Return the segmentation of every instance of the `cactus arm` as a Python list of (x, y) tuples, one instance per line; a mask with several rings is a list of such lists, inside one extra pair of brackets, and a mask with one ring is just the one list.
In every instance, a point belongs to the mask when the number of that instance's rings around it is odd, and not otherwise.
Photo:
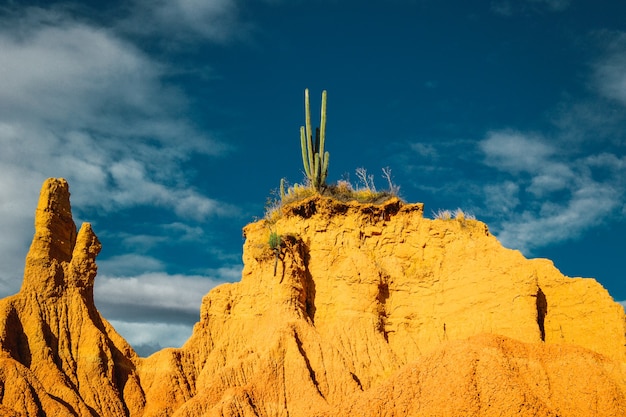
[(329, 153), (330, 152), (326, 151), (323, 158), (321, 176), (321, 184), (325, 184), (328, 172), (329, 160)]
[(305, 127), (301, 125), (300, 129), (301, 143), (302, 156), (303, 164), (305, 172), (305, 174), (309, 179), (311, 176), (311, 172), (309, 162), (308, 150), (305, 131)]
[(325, 136), (326, 124), (326, 110), (327, 92), (325, 89), (322, 93), (321, 112), (320, 127), (319, 131), (320, 131), (319, 139), (320, 138), (319, 144), (316, 148), (315, 151), (319, 153), (320, 156), (324, 155)]
[(312, 133), (310, 111), (309, 90), (305, 88), (305, 109), (306, 131), (307, 145), (308, 159), (309, 171), (312, 171), (314, 163), (313, 158), (314, 160), (314, 153), (312, 139)]
[(319, 154), (316, 153), (315, 155), (314, 170), (314, 174), (313, 179), (315, 188), (317, 189), (321, 186), (320, 179), (320, 159)]

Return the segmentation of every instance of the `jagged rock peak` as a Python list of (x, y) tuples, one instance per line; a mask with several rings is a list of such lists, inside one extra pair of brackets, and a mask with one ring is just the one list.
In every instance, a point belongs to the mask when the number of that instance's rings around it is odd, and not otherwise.
[(23, 285), (19, 293), (0, 300), (0, 416), (74, 416), (81, 417), (142, 415), (144, 398), (135, 368), (140, 361), (132, 348), (97, 311), (93, 298), (93, 285), (96, 272), (95, 258), (102, 248), (89, 223), (84, 223), (78, 233), (72, 218), (67, 181), (60, 179), (49, 179), (44, 182), (35, 216), (35, 234), (27, 257)]
[(35, 233), (27, 256), (22, 291), (35, 290), (38, 294), (47, 295), (58, 294), (65, 289), (74, 287), (92, 289), (97, 268), (95, 263), (95, 259), (101, 249), (101, 245), (93, 231), (89, 223), (84, 223), (78, 233), (72, 217), (69, 186), (66, 180), (61, 178), (49, 178), (43, 183), (37, 208), (35, 214)]
[(65, 179), (49, 178), (43, 183), (37, 208), (35, 214), (35, 233), (29, 254), (32, 257), (41, 257), (52, 258), (62, 261), (70, 261), (76, 238), (76, 226), (73, 220), (71, 211), (69, 185)]

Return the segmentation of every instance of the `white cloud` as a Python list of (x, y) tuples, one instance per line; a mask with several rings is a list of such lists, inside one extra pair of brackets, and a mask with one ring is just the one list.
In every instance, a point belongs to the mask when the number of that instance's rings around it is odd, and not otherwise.
[(532, 193), (537, 197), (542, 197), (548, 195), (552, 192), (568, 189), (570, 185), (576, 181), (578, 177), (566, 163), (552, 161), (551, 163), (546, 163), (532, 179), (531, 185), (528, 187), (528, 191)]
[(608, 153), (600, 153), (602, 154), (592, 155), (586, 158), (586, 162), (591, 166), (598, 167), (605, 167), (611, 169), (618, 170), (622, 170), (626, 169), (626, 156), (618, 157), (616, 155)]
[(493, 184), (489, 184), (484, 187), (485, 202), (485, 206), (491, 208), (491, 211), (501, 213), (501, 215), (512, 215), (520, 204), (519, 193), (520, 195), (520, 186), (513, 181), (508, 180), (501, 183)]
[[(198, 321), (202, 297), (215, 286), (225, 282), (232, 282), (241, 278), (241, 266), (228, 266), (209, 271), (209, 275), (195, 275), (169, 274), (159, 271), (144, 273), (134, 276), (110, 276), (99, 274), (95, 281), (94, 296), (98, 310), (125, 338), (143, 354), (149, 354), (161, 347), (180, 347), (192, 333), (193, 325)], [(120, 262), (122, 268), (134, 269), (133, 261), (141, 262), (145, 260), (139, 257), (113, 260), (113, 264)]]
[(173, 222), (175, 223), (166, 224), (160, 227), (170, 236), (175, 234), (177, 241), (197, 241), (204, 236), (204, 232), (202, 228), (195, 226), (190, 226), (186, 224), (179, 222)]
[(135, 349), (139, 355), (145, 357), (165, 347), (179, 347), (192, 335), (192, 327), (187, 325), (167, 323), (156, 323), (134, 322), (114, 320), (109, 320), (114, 327)]
[[(623, 159), (608, 153), (568, 159), (545, 139), (538, 136), (509, 130), (501, 132), (490, 132), (479, 145), (485, 155), (485, 163), (508, 175), (508, 179), (500, 183), (491, 183), (483, 187), (489, 211), (501, 220), (494, 226), (499, 239), (507, 246), (529, 252), (536, 248), (578, 237), (591, 227), (604, 223), (618, 210), (625, 198), (625, 185), (621, 179), (625, 173)], [(599, 170), (605, 171), (601, 176)]]
[[(205, 137), (193, 128), (183, 114), (186, 107), (185, 99), (180, 92), (162, 81), (167, 74), (167, 69), (112, 33), (76, 22), (63, 21), (56, 26), (45, 24), (15, 31), (22, 35), (17, 37), (13, 32), (15, 24), (8, 24), (5, 30), (0, 32), (0, 52), (3, 64), (0, 69), (0, 105), (3, 140), (8, 141), (13, 154), (26, 162), (33, 157), (53, 159), (51, 165), (58, 162), (57, 158), (74, 163), (83, 161), (92, 167), (93, 175), (107, 178), (99, 171), (114, 163), (106, 173), (118, 181), (133, 179), (150, 174), (165, 178), (175, 173), (179, 163), (187, 158), (190, 152), (218, 154), (224, 147)], [(25, 146), (29, 148), (28, 159), (21, 155)], [(132, 179), (123, 174), (135, 174)]]
[[(127, 231), (119, 231), (109, 232), (109, 236), (113, 236), (125, 248), (138, 254), (145, 253), (158, 246), (169, 246), (176, 245), (180, 243), (192, 243), (200, 245), (207, 245), (208, 237), (203, 228), (199, 226), (195, 226), (180, 222), (163, 224), (156, 224), (152, 223), (144, 225), (147, 230), (142, 230), (134, 229), (131, 234)], [(108, 263), (111, 259), (107, 259), (104, 263)], [(102, 265), (103, 261), (98, 263)]]
[[(4, 166), (0, 165), (1, 178), (0, 183), (0, 228), (1, 232), (0, 237), (0, 294), (6, 295), (17, 292), (22, 283), (24, 262), (26, 254), (34, 233), (34, 223), (33, 214), (36, 208), (41, 180), (37, 174), (17, 165)], [(0, 146), (4, 143), (0, 136)]]
[[(143, 127), (139, 116), (148, 118), (166, 115), (164, 106), (177, 107), (183, 104), (182, 98), (176, 90), (168, 88), (159, 81), (165, 70), (131, 45), (104, 30), (76, 22), (64, 21), (40, 25), (28, 20), (21, 23), (31, 27), (15, 29), (16, 23), (4, 20), (4, 29), (0, 33), (0, 49), (3, 58), (0, 73), (3, 87), (0, 92), (0, 107), (4, 118), (20, 121), (30, 121), (34, 118), (47, 122), (48, 127), (59, 127), (64, 130), (88, 127), (92, 130), (100, 130), (110, 134), (127, 134), (129, 128)], [(112, 124), (112, 120), (125, 123)]]
[(411, 144), (410, 143), (411, 150), (417, 153), (420, 157), (424, 158), (435, 159), (439, 157), (437, 150), (432, 144), (427, 144), (416, 142)]
[[(230, 265), (214, 269), (207, 270), (205, 274), (197, 275), (169, 274), (158, 269), (162, 267), (158, 260), (148, 257), (136, 255), (124, 255), (99, 264), (107, 270), (98, 274), (95, 282), (94, 295), (99, 308), (105, 317), (117, 320), (126, 317), (124, 311), (134, 311), (133, 317), (142, 317), (144, 321), (157, 322), (175, 322), (191, 324), (198, 318), (202, 297), (217, 285), (226, 282), (233, 282), (241, 279), (242, 265)], [(127, 273), (129, 275), (114, 275), (119, 272)], [(136, 275), (131, 275), (135, 271), (141, 271)], [(140, 272), (147, 270), (152, 272)]]
[(97, 262), (99, 270), (110, 276), (117, 276), (125, 274), (137, 274), (146, 271), (161, 271), (166, 268), (162, 261), (152, 257), (135, 253), (128, 253), (130, 254), (119, 255), (103, 260)]
[(572, 0), (495, 0), (491, 2), (491, 10), (495, 13), (507, 17), (521, 14), (526, 15), (531, 13), (556, 12), (560, 12), (566, 10), (569, 6)]
[(606, 44), (606, 51), (605, 56), (596, 63), (595, 68), (594, 80), (600, 94), (610, 99), (616, 100), (626, 106), (626, 33), (619, 33), (604, 33), (600, 36)]
[(541, 171), (544, 167), (547, 159), (556, 152), (554, 149), (545, 143), (538, 137), (511, 130), (493, 131), (488, 133), (486, 138), (478, 144), (485, 155), (485, 163), (500, 170), (516, 174), (523, 172), (533, 173)]
[[(200, 304), (203, 295), (216, 285), (217, 281), (208, 277), (200, 276), (190, 276), (177, 274), (171, 275), (161, 272), (148, 272), (140, 275), (129, 277), (114, 277), (103, 275), (98, 276), (94, 291), (96, 298), (104, 312), (115, 310), (116, 315), (123, 309), (131, 309), (152, 321), (169, 321), (176, 315), (184, 316), (189, 314), (197, 316), (199, 312)], [(147, 311), (149, 314), (142, 314), (141, 310)]]
[(109, 30), (73, 20), (61, 12), (30, 8), (27, 12), (0, 15), (0, 163), (2, 201), (0, 208), (0, 292), (5, 294), (16, 291), (20, 284), (24, 258), (33, 232), (32, 220), (41, 183), (47, 177), (66, 177), (70, 183), (73, 206), (102, 213), (111, 213), (141, 205), (161, 207), (184, 219), (205, 220), (210, 216), (233, 214), (233, 208), (205, 195), (190, 185), (184, 165), (192, 154), (218, 155), (227, 148), (198, 131), (184, 114), (188, 104), (182, 92), (166, 84), (168, 68), (146, 55), (133, 45)]
[(572, 197), (563, 201), (555, 200), (540, 201), (536, 210), (528, 209), (509, 217), (498, 226), (497, 236), (505, 246), (522, 250), (527, 253), (532, 253), (533, 249), (579, 237), (583, 233), (590, 228), (606, 222), (619, 203), (619, 191), (608, 185), (588, 181), (588, 183), (573, 191)]
[(159, 35), (166, 39), (173, 41), (208, 40), (223, 43), (242, 36), (247, 29), (240, 17), (238, 2), (233, 0), (135, 0), (133, 11), (129, 19), (121, 23), (122, 29), (129, 32), (144, 35)]
[(207, 275), (217, 277), (218, 282), (233, 282), (241, 280), (243, 265), (228, 265), (230, 266), (225, 266), (215, 269), (211, 269), (207, 271)]
[(529, 2), (544, 6), (551, 11), (562, 11), (568, 8), (572, 0), (528, 0)]
[[(484, 155), (484, 163), (500, 173), (483, 188), (489, 211), (497, 220), (493, 228), (505, 245), (529, 252), (536, 248), (579, 237), (592, 227), (608, 223), (617, 216), (621, 216), (626, 204), (626, 159), (623, 155), (624, 138), (623, 127), (626, 118), (623, 110), (626, 103), (626, 33), (603, 32), (593, 34), (595, 41), (602, 44), (602, 52), (591, 67), (592, 96), (581, 99), (568, 99), (563, 101), (552, 115), (556, 129), (550, 137), (510, 129), (489, 132), (479, 146)], [(517, 185), (517, 189), (510, 186), (511, 181)]]

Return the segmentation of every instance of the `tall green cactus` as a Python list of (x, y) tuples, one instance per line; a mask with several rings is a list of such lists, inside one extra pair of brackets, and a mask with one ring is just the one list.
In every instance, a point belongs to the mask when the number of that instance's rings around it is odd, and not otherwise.
[(300, 130), (302, 157), (305, 173), (310, 183), (316, 190), (321, 191), (325, 186), (328, 172), (329, 156), (329, 152), (324, 152), (325, 140), (326, 116), (326, 101), (327, 93), (324, 89), (322, 93), (321, 114), (320, 127), (316, 129), (315, 143), (313, 140), (311, 124), (309, 96), (309, 91), (305, 88), (305, 126), (301, 126)]

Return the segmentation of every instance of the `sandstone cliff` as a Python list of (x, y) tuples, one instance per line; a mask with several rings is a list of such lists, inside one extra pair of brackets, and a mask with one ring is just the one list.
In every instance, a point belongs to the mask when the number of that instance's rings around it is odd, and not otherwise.
[[(286, 206), (275, 223), (260, 221), (245, 227), (244, 268), (241, 281), (216, 287), (203, 298), (200, 318), (189, 341), (180, 349), (166, 349), (141, 359), (94, 309), (92, 294), (99, 242), (87, 224), (76, 235), (65, 180), (48, 180), (44, 185), (36, 215), (36, 229), (21, 292), (0, 302), (0, 385), (0, 410), (7, 415), (36, 415), (169, 416), (497, 416), (626, 416), (626, 344), (624, 311), (594, 279), (566, 278), (547, 260), (527, 260), (518, 252), (503, 248), (483, 223), (472, 220), (430, 220), (422, 217), (423, 205), (392, 200), (380, 205), (344, 203), (317, 196)], [(268, 243), (271, 231), (281, 235), (279, 253), (272, 251)]]
[[(317, 196), (286, 207), (277, 223), (258, 222), (245, 227), (244, 268), (241, 282), (221, 285), (204, 297), (200, 319), (190, 340), (180, 349), (160, 352), (142, 363), (142, 382), (147, 382), (143, 369), (157, 369), (161, 363), (169, 364), (152, 374), (145, 415), (157, 415), (162, 408), (153, 408), (162, 392), (172, 392), (171, 381), (188, 380), (187, 398), (172, 399), (167, 412), (177, 416), (214, 415), (232, 416), (319, 415), (514, 415), (579, 416), (624, 414), (624, 311), (595, 280), (566, 278), (547, 260), (526, 260), (519, 252), (503, 248), (482, 223), (470, 220), (430, 220), (422, 218), (422, 204), (406, 205), (395, 199), (379, 206), (337, 202)], [(275, 256), (267, 243), (272, 230), (284, 237), (277, 269), (274, 276)], [(586, 404), (603, 404), (592, 414)]]

